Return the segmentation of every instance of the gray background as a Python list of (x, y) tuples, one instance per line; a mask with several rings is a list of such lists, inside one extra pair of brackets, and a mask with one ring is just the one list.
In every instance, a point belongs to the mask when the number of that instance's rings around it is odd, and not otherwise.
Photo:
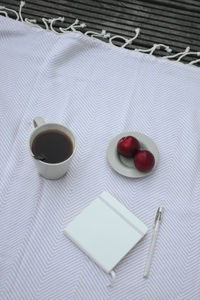
[[(113, 34), (118, 34), (127, 37), (132, 37), (134, 34), (134, 30), (137, 26), (141, 28), (141, 32), (138, 38), (134, 41), (134, 45), (129, 46), (130, 49), (138, 48), (142, 48), (146, 49), (151, 47), (155, 43), (162, 43), (166, 44), (172, 48), (174, 53), (184, 51), (186, 46), (190, 46), (191, 51), (200, 51), (200, 1), (196, 0), (132, 0), (120, 1), (108, 0), (98, 1), (86, 0), (88, 1), (80, 0), (69, 1), (65, 0), (27, 0), (23, 10), (23, 16), (37, 19), (39, 24), (42, 24), (40, 18), (43, 17), (49, 18), (61, 16), (65, 16), (65, 22), (57, 22), (57, 26), (66, 26), (72, 23), (77, 18), (88, 25), (82, 31), (92, 30), (97, 31), (105, 30)], [(0, 4), (13, 9), (18, 10), (20, 1), (16, 0), (2, 0)], [(183, 63), (196, 59), (196, 56), (188, 56), (183, 59)], [(158, 55), (166, 55), (166, 51), (158, 50), (153, 54)], [(116, 46), (122, 43), (115, 41)]]

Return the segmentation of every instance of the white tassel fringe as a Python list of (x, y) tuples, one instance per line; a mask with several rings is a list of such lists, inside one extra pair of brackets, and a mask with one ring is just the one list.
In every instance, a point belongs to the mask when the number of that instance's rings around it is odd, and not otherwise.
[[(43, 23), (46, 30), (51, 31), (57, 34), (63, 34), (70, 31), (74, 32), (86, 27), (87, 25), (84, 23), (80, 23), (78, 19), (77, 19), (69, 26), (65, 28), (59, 26), (59, 29), (55, 30), (55, 24), (57, 21), (64, 22), (64, 17), (59, 17), (55, 18), (47, 19), (43, 17), (41, 19)], [(98, 38), (109, 39), (108, 42), (114, 46), (114, 40), (119, 40), (124, 43), (119, 47), (124, 48), (132, 44), (134, 40), (136, 40), (140, 33), (140, 28), (135, 28), (135, 34), (132, 38), (128, 38), (118, 35), (110, 36), (112, 35), (104, 30), (100, 32), (90, 31), (86, 31), (84, 34), (93, 38)], [(0, 14), (6, 17), (9, 17), (8, 13), (15, 14), (17, 20), (32, 26), (37, 27), (44, 28), (38, 24), (36, 19), (29, 19), (27, 18), (23, 19), (22, 13), (22, 9), (25, 5), (25, 1), (20, 1), (19, 12), (17, 12), (13, 9), (7, 8), (4, 6), (0, 6)], [(200, 56), (200, 52), (194, 52), (190, 51), (189, 45), (184, 51), (170, 55), (163, 56), (163, 58), (170, 59), (178, 58), (176, 59), (179, 63), (185, 56), (192, 55)], [(164, 44), (155, 44), (149, 49), (135, 49), (135, 51), (145, 53), (149, 53), (151, 56), (157, 50), (163, 48), (167, 53), (171, 53), (172, 49), (168, 46)], [(187, 64), (192, 65), (200, 63), (200, 59), (195, 59)]]

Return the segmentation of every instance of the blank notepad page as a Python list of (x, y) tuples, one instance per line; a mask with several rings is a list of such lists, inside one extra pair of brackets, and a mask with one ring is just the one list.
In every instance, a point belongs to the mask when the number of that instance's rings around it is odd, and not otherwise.
[(66, 227), (65, 232), (69, 238), (73, 241), (92, 259), (107, 272), (110, 272), (115, 266), (127, 253), (142, 237), (144, 234), (135, 226), (128, 221), (124, 216), (119, 214), (117, 210), (114, 210), (106, 200), (106, 196), (111, 194), (104, 192), (87, 207)]

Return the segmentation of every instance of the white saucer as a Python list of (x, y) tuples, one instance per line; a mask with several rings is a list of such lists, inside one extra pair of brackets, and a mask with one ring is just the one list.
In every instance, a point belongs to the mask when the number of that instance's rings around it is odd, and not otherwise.
[[(107, 150), (107, 159), (112, 168), (117, 172), (122, 175), (127, 177), (136, 178), (144, 177), (148, 175), (154, 171), (158, 163), (159, 157), (159, 152), (156, 145), (155, 144), (149, 137), (141, 133), (137, 132), (123, 132), (115, 137), (110, 143)], [(154, 155), (155, 161), (154, 167), (148, 172), (140, 172), (140, 171), (136, 169), (133, 158), (127, 158), (119, 154), (117, 150), (117, 144), (120, 139), (126, 136), (132, 136), (136, 138), (137, 138), (140, 143), (140, 149), (143, 150), (148, 150)]]

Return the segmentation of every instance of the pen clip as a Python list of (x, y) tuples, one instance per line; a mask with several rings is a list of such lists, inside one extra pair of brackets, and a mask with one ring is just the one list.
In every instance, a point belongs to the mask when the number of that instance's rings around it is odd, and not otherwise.
[(163, 207), (158, 207), (155, 217), (154, 221), (154, 225), (155, 227), (156, 223), (161, 221), (161, 219), (163, 211)]

